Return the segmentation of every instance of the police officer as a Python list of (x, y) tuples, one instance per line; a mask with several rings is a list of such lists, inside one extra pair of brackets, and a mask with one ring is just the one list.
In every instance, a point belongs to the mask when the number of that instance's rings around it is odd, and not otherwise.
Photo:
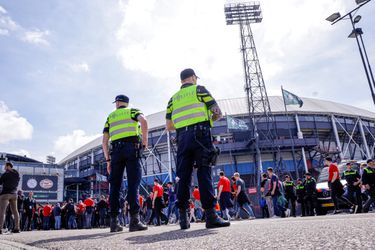
[(316, 201), (317, 197), (316, 184), (316, 180), (312, 177), (310, 173), (306, 173), (305, 175), (305, 179), (306, 178), (304, 183), (306, 195), (305, 194), (306, 213), (307, 216), (315, 216), (314, 209), (316, 209)]
[(196, 85), (198, 78), (193, 69), (185, 69), (180, 73), (180, 77), (182, 85), (179, 91), (176, 92), (169, 101), (166, 114), (166, 126), (169, 131), (176, 130), (177, 144), (178, 145), (176, 174), (179, 178), (179, 184), (177, 192), (177, 204), (180, 214), (180, 225), (181, 229), (186, 229), (190, 227), (187, 214), (187, 210), (189, 206), (190, 192), (189, 192), (192, 175), (194, 165), (197, 169), (197, 174), (201, 198), (202, 206), (206, 214), (206, 228), (211, 228), (229, 226), (230, 222), (223, 219), (217, 216), (215, 209), (216, 200), (214, 196), (211, 172), (211, 161), (214, 154), (210, 129), (212, 122), (221, 118), (221, 111), (216, 102), (208, 91), (202, 86)]
[(374, 202), (375, 202), (375, 161), (370, 159), (371, 160), (367, 160), (367, 166), (364, 170), (362, 177), (362, 184), (364, 185), (367, 192), (369, 196), (369, 198), (365, 203), (363, 207), (363, 212), (368, 212), (369, 210), (370, 205)]
[(355, 213), (362, 211), (362, 205), (361, 190), (360, 185), (361, 181), (361, 177), (357, 170), (352, 169), (352, 164), (347, 162), (346, 167), (347, 165), (347, 170), (344, 171), (344, 175), (347, 182), (348, 199), (353, 200), (353, 196), (355, 195), (356, 207), (355, 205), (355, 210), (352, 212)]
[[(119, 95), (115, 97), (116, 110), (109, 114), (103, 132), (103, 140), (102, 145), (104, 154), (107, 164), (107, 170), (109, 175), (110, 191), (110, 197), (109, 197), (111, 217), (110, 224), (110, 232), (118, 232), (123, 230), (118, 221), (118, 216), (120, 208), (120, 192), (122, 185), (125, 166), (127, 175), (128, 185), (127, 200), (130, 206), (130, 217), (129, 232), (144, 230), (148, 228), (140, 222), (139, 217), (140, 206), (138, 197), (141, 178), (141, 167), (139, 161), (142, 147), (147, 149), (148, 141), (148, 127), (146, 119), (140, 110), (128, 107), (129, 99), (126, 95)], [(112, 151), (109, 154), (109, 140), (111, 140)], [(141, 131), (144, 136), (141, 137)]]
[(302, 217), (306, 216), (305, 205), (305, 197), (306, 193), (305, 191), (305, 187), (301, 178), (300, 177), (297, 181), (296, 191), (297, 201), (301, 206), (301, 215)]
[(291, 212), (290, 216), (296, 217), (296, 206), (295, 208), (296, 198), (295, 185), (291, 179), (289, 175), (284, 176), (285, 180), (283, 184), (285, 193), (285, 198), (287, 201), (285, 206), (287, 210), (289, 207), (289, 203), (291, 206)]

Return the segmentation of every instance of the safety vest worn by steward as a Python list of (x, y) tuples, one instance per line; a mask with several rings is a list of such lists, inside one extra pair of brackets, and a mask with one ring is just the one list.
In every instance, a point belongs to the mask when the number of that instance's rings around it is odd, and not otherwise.
[(344, 176), (348, 176), (357, 174), (357, 171), (355, 170), (345, 170), (344, 172)]
[(172, 105), (173, 109), (172, 114), (172, 120), (176, 129), (182, 128), (187, 126), (196, 124), (201, 122), (210, 121), (209, 112), (205, 104), (205, 103), (199, 101), (197, 97), (197, 85), (191, 85), (193, 86), (186, 87), (179, 90), (172, 98)]
[(119, 108), (114, 111), (110, 114), (108, 118), (109, 128), (109, 132), (111, 141), (113, 141), (133, 136), (139, 136), (140, 134), (139, 125), (138, 127), (138, 122), (131, 119), (131, 108)]

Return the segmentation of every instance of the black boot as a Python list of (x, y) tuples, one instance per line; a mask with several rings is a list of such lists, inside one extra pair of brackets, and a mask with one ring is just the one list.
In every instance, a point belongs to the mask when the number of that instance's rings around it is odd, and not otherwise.
[(188, 216), (187, 210), (185, 209), (179, 209), (179, 222), (181, 230), (189, 229), (190, 227), (190, 222)]
[(110, 232), (119, 232), (123, 231), (123, 229), (119, 224), (117, 216), (111, 216), (110, 221)]
[(131, 215), (129, 227), (129, 232), (141, 231), (146, 230), (149, 228), (141, 222), (140, 223), (138, 212), (137, 214)]
[(211, 209), (207, 209), (206, 212), (206, 228), (212, 228), (225, 227), (230, 226), (230, 222), (224, 220), (217, 215), (215, 210), (213, 208)]

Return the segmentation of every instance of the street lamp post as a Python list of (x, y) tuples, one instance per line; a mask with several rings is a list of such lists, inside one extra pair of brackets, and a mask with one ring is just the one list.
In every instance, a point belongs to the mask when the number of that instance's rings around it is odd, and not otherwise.
[[(340, 13), (338, 12), (335, 13), (329, 16), (326, 20), (331, 22), (333, 24), (332, 25), (342, 20), (346, 17), (349, 17), (350, 20), (352, 25), (353, 30), (349, 36), (349, 38), (356, 38), (356, 40), (359, 51), (364, 69), (371, 93), (374, 104), (375, 104), (375, 83), (373, 75), (365, 47), (362, 36), (363, 32), (361, 28), (356, 28), (354, 24), (358, 23), (361, 18), (361, 16), (356, 16), (353, 20), (353, 15), (352, 13), (356, 11), (363, 6), (371, 1), (372, 0), (356, 0), (356, 2), (359, 6), (349, 12), (343, 16), (341, 17)], [(357, 39), (359, 35), (360, 39)], [(361, 44), (360, 42), (359, 40), (361, 40)], [(365, 63), (365, 59), (366, 57), (366, 61)], [(367, 66), (366, 64), (367, 61)]]

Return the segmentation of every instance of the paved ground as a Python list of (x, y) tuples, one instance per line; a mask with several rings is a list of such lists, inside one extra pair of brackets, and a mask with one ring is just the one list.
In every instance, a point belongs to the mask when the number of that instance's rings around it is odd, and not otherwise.
[(192, 224), (192, 228), (186, 231), (181, 231), (178, 226), (172, 225), (150, 228), (145, 232), (130, 233), (126, 231), (121, 233), (112, 234), (108, 233), (108, 229), (78, 230), (44, 231), (23, 232), (19, 234), (0, 235), (0, 249), (72, 249), (76, 250), (81, 249), (187, 249), (237, 249), (327, 249), (375, 249), (375, 213), (350, 215), (345, 214), (314, 217), (258, 220), (246, 221), (234, 221), (229, 228), (205, 230), (204, 224)]

